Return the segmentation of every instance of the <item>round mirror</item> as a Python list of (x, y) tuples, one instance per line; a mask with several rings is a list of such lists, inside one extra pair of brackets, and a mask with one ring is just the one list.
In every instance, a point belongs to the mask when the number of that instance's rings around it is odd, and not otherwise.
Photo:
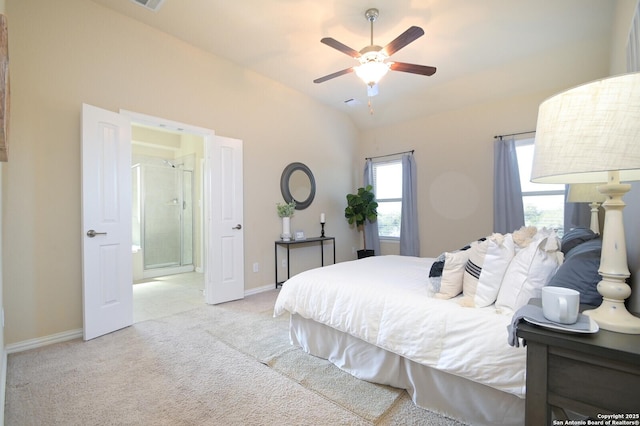
[(282, 196), (286, 202), (295, 201), (297, 210), (301, 210), (307, 208), (311, 203), (315, 196), (316, 187), (314, 177), (310, 169), (302, 163), (296, 162), (288, 165), (283, 171), (280, 184)]

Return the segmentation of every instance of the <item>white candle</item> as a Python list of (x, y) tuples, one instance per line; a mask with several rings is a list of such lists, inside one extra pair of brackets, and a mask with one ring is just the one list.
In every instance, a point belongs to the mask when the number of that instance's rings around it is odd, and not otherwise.
[(325, 223), (325, 213), (321, 213), (320, 218), (320, 223)]

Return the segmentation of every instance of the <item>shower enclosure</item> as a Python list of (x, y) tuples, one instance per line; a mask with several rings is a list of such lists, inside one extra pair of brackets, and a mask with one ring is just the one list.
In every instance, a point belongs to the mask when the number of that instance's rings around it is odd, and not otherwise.
[(160, 159), (139, 162), (132, 166), (133, 224), (133, 234), (134, 254), (138, 248), (142, 253), (142, 273), (144, 278), (194, 271), (194, 211), (193, 207), (194, 191), (194, 169), (188, 166), (188, 161)]

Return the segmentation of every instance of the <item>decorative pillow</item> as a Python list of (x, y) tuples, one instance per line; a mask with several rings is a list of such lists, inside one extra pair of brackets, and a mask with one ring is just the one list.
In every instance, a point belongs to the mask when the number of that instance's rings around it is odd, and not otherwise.
[(441, 279), (440, 286), (434, 297), (440, 299), (449, 299), (454, 297), (461, 293), (463, 288), (463, 277), (470, 250), (461, 250), (463, 251), (449, 252), (444, 253), (445, 258), (443, 272)]
[(440, 291), (440, 284), (444, 269), (445, 263), (445, 253), (454, 253), (467, 250), (475, 243), (475, 241), (455, 251), (451, 252), (446, 252), (439, 255), (433, 263), (430, 269), (429, 275), (429, 279), (431, 283), (432, 289), (436, 293)]
[(553, 232), (552, 235), (531, 243), (526, 247), (517, 252), (506, 270), (496, 301), (496, 308), (508, 308), (514, 311), (527, 304), (530, 298), (541, 296), (541, 288), (547, 284), (562, 262), (563, 256), (559, 249), (560, 242)]
[(602, 297), (597, 290), (597, 284), (602, 279), (598, 271), (600, 263), (602, 244), (602, 239), (596, 238), (581, 244), (571, 249), (566, 255), (564, 262), (560, 267), (555, 275), (551, 279), (548, 285), (569, 288), (576, 290), (580, 292), (580, 303), (596, 306), (600, 305), (602, 301)]
[(432, 290), (436, 293), (440, 291), (441, 280), (443, 272), (445, 261), (445, 253), (442, 253), (433, 263), (430, 269), (429, 276), (429, 282), (430, 280)]
[(538, 229), (534, 226), (523, 226), (517, 230), (512, 233), (512, 237), (516, 248), (516, 250), (527, 247), (531, 243), (538, 232)]
[(464, 306), (475, 306), (473, 301), (478, 281), (481, 273), (489, 242), (487, 239), (477, 244), (469, 250), (469, 258), (465, 266), (463, 278), (463, 288), (464, 298), (459, 302)]
[(444, 265), (445, 257), (443, 252), (434, 262), (430, 268), (429, 277), (438, 277), (442, 276)]
[(515, 253), (513, 239), (511, 234), (504, 235), (496, 233), (489, 237), (482, 247), (477, 250), (470, 250), (469, 260), (466, 266), (463, 281), (463, 291), (465, 298), (460, 301), (463, 306), (484, 307), (493, 304), (496, 300), (505, 272)]
[(582, 227), (577, 227), (570, 230), (563, 235), (561, 243), (561, 250), (565, 256), (570, 250), (579, 245), (583, 243), (597, 238), (598, 234), (595, 233), (590, 229)]

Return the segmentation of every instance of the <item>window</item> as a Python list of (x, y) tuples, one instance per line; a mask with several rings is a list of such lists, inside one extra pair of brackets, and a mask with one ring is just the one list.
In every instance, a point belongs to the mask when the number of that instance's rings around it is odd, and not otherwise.
[(402, 193), (402, 165), (401, 160), (398, 160), (373, 163), (373, 183), (374, 191), (378, 205), (377, 212), (378, 234), (381, 239), (395, 240), (399, 240), (400, 235), (401, 217)]
[(555, 229), (561, 237), (563, 235), (564, 222), (565, 184), (540, 184), (530, 182), (533, 159), (534, 145), (534, 139), (524, 139), (516, 142), (516, 148), (522, 193), (525, 219), (525, 225), (529, 226), (543, 227)]

